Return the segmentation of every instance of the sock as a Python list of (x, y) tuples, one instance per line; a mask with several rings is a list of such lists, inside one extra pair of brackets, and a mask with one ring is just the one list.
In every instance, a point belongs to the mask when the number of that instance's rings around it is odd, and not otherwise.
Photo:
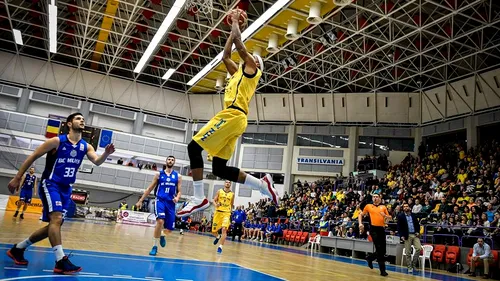
[(194, 197), (197, 199), (204, 199), (205, 197), (204, 193), (204, 189), (203, 180), (199, 180), (201, 181), (193, 181), (194, 193)]
[(258, 188), (260, 191), (262, 188), (263, 184), (261, 180), (256, 178), (253, 176), (249, 174), (247, 174), (245, 180), (244, 185), (251, 186), (249, 187)]
[(219, 244), (219, 248), (222, 248), (223, 247), (222, 243), (220, 246)]
[(160, 238), (153, 238), (154, 244), (153, 242), (153, 246), (158, 246)]
[(217, 237), (217, 239), (220, 239), (221, 238), (221, 234), (220, 233)]
[(65, 255), (63, 251), (62, 245), (57, 245), (52, 248), (54, 253), (55, 253), (56, 258), (56, 262), (60, 261)]
[(161, 236), (165, 238), (165, 236), (166, 236), (164, 232), (161, 232)]
[(19, 242), (16, 246), (16, 248), (22, 249), (25, 249), (31, 245), (33, 244), (29, 239), (28, 237), (27, 239), (26, 239), (20, 243)]

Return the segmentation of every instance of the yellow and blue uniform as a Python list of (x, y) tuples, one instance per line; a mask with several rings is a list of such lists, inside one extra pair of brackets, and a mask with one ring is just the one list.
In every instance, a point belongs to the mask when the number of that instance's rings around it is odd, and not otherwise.
[(155, 204), (155, 214), (157, 219), (164, 219), (164, 228), (171, 230), (175, 230), (175, 202), (173, 201), (176, 196), (177, 192), (178, 178), (178, 174), (175, 170), (170, 174), (166, 174), (165, 170), (160, 170), (159, 175), (158, 182), (154, 193), (156, 197)]
[(31, 203), (32, 199), (32, 195), (34, 184), (36, 179), (36, 175), (31, 175), (27, 173), (21, 189), (20, 194), (19, 196), (21, 201), (28, 203)]
[(224, 227), (227, 229), (230, 225), (231, 217), (232, 205), (232, 201), (234, 197), (234, 193), (231, 191), (227, 192), (222, 189), (218, 190), (218, 202), (220, 205), (216, 209), (213, 220), (212, 227), (212, 232), (216, 232), (220, 229)]
[(67, 135), (60, 135), (59, 138), (60, 143), (55, 152), (47, 154), (45, 167), (39, 187), (39, 193), (43, 208), (42, 219), (45, 223), (49, 221), (49, 214), (53, 212), (59, 212), (63, 213), (63, 219), (67, 211), (71, 201), (72, 185), (76, 180), (76, 175), (84, 157), (87, 153), (87, 142), (81, 138), (78, 143), (73, 144), (68, 140)]
[(247, 126), (247, 116), (249, 109), (249, 103), (254, 94), (262, 73), (260, 69), (256, 70), (255, 74), (251, 75), (244, 72), (244, 64), (232, 76), (226, 86), (224, 98), (224, 109), (216, 114), (193, 138), (209, 155), (226, 160), (230, 159), (235, 149), (237, 140), (245, 131)]

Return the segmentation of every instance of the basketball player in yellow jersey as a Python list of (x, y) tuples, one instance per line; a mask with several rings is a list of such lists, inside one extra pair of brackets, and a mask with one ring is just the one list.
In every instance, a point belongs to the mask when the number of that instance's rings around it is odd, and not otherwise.
[[(193, 179), (194, 197), (183, 209), (178, 212), (176, 216), (183, 217), (188, 216), (195, 212), (205, 210), (210, 204), (204, 195), (203, 176), (203, 165), (202, 151), (206, 150), (212, 157), (212, 171), (214, 175), (227, 180), (250, 186), (261, 191), (261, 193), (270, 197), (277, 206), (279, 200), (278, 195), (274, 187), (271, 175), (267, 174), (262, 179), (258, 179), (246, 173), (235, 167), (228, 167), (227, 162), (232, 157), (238, 138), (245, 132), (247, 125), (247, 116), (249, 108), (249, 103), (254, 94), (264, 67), (262, 58), (256, 55), (252, 56), (247, 50), (241, 39), (241, 32), (238, 25), (239, 12), (233, 11), (232, 30), (224, 48), (223, 61), (231, 77), (225, 89), (224, 104), (224, 109), (216, 114), (193, 138), (188, 147), (188, 152)], [(243, 63), (240, 67), (231, 59), (231, 50), (233, 42)]]
[[(222, 248), (225, 242), (227, 235), (227, 231), (230, 225), (231, 221), (231, 213), (234, 206), (234, 194), (231, 190), (231, 182), (226, 179), (223, 189), (219, 189), (216, 194), (214, 198), (213, 202), (216, 207), (212, 223), (212, 233), (216, 238), (213, 243), (216, 245), (220, 242), (220, 244), (217, 250), (218, 254), (222, 253)], [(220, 229), (222, 231), (222, 235), (218, 234)]]

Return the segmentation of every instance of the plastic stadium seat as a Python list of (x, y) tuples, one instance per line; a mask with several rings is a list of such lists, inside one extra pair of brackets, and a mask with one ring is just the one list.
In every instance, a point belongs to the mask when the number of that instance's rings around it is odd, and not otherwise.
[(289, 230), (288, 230), (287, 234), (283, 236), (285, 236), (285, 241), (288, 241), (286, 242), (290, 241), (290, 238), (293, 231)]
[(301, 244), (305, 244), (308, 240), (309, 234), (308, 232), (304, 232), (300, 238), (299, 243)]
[(322, 236), (328, 236), (329, 232), (328, 234), (328, 231), (321, 231), (320, 234)]
[(295, 238), (298, 232), (296, 231), (292, 231), (292, 232), (288, 241), (289, 243), (289, 244), (294, 242), (295, 240)]
[(431, 256), (433, 261), (437, 263), (442, 263), (444, 262), (446, 247), (445, 245), (435, 245)]
[(288, 233), (290, 231), (285, 229), (283, 232), (283, 234), (281, 238), (280, 236), (277, 240), (278, 245), (280, 243), (281, 243), (283, 240), (284, 242)]
[(447, 264), (454, 265), (459, 260), (460, 256), (460, 248), (457, 246), (448, 246), (445, 256), (445, 263)]
[(300, 231), (300, 233), (299, 231), (295, 237), (294, 241), (292, 242), (296, 243), (300, 243), (299, 242), (304, 232)]

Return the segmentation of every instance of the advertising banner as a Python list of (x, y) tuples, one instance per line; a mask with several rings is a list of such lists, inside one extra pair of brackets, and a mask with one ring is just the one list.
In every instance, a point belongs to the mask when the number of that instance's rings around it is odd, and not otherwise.
[(85, 205), (87, 202), (88, 193), (83, 191), (73, 190), (71, 196), (71, 198), (76, 204)]
[(156, 222), (156, 219), (155, 214), (143, 212), (138, 212), (127, 210), (119, 210), (118, 216), (117, 219), (117, 223), (129, 224), (138, 225), (151, 226), (155, 226)]
[[(32, 198), (31, 203), (29, 203), (26, 212), (27, 213), (41, 214), (42, 212), (42, 203), (40, 199), (38, 198)], [(7, 203), (6, 210), (9, 211), (16, 211), (17, 207), (17, 206), (20, 202), (19, 201), (19, 196), (9, 196), (9, 199)]]

